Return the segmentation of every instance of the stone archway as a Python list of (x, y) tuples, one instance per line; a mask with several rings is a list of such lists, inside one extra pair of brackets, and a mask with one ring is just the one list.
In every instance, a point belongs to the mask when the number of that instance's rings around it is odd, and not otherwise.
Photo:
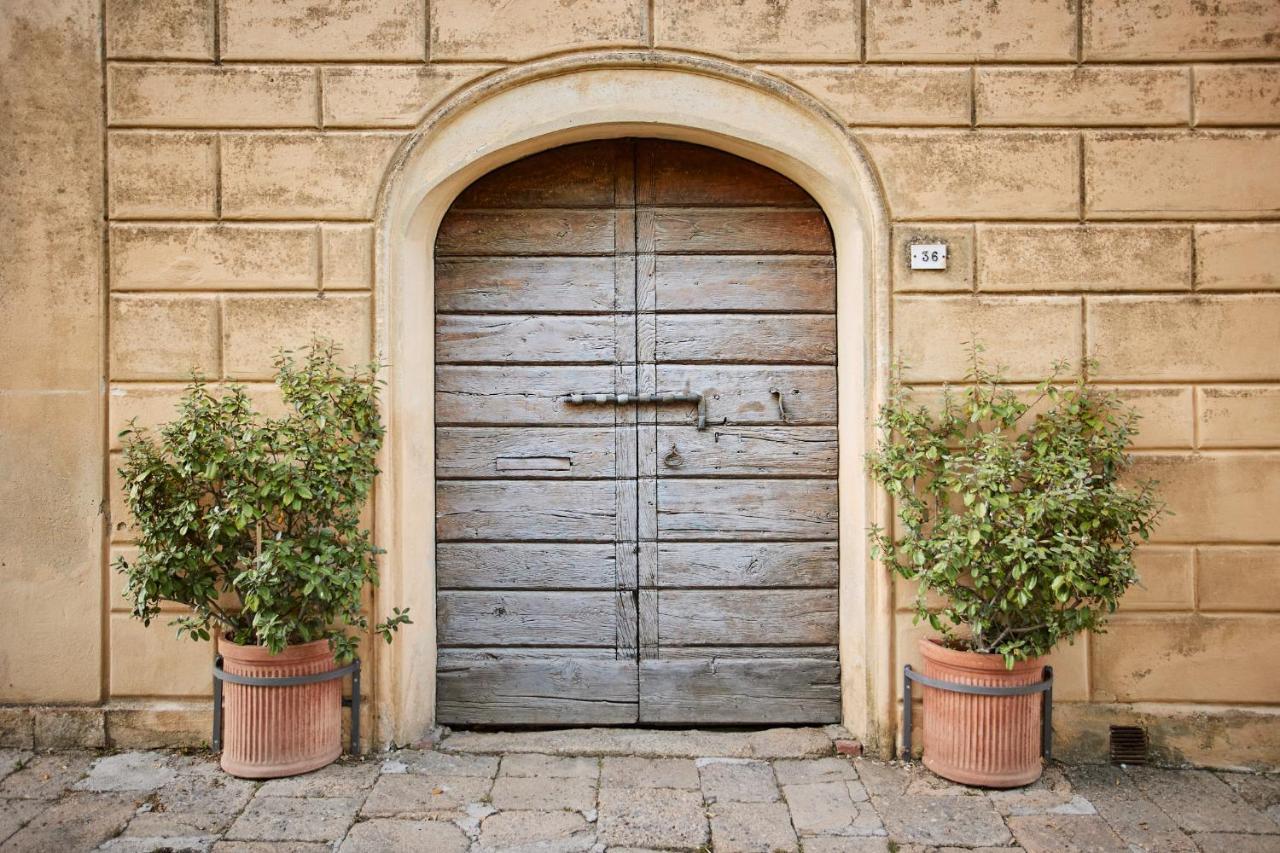
[(862, 470), (874, 414), (888, 374), (888, 228), (882, 193), (861, 148), (837, 119), (808, 96), (774, 78), (703, 57), (648, 51), (595, 53), (552, 59), (486, 78), (437, 108), (405, 143), (387, 175), (380, 198), (376, 264), (376, 332), (379, 357), (390, 365), (386, 398), (388, 435), (376, 498), (376, 537), (386, 551), (378, 607), (411, 606), (415, 621), (393, 646), (380, 648), (375, 666), (379, 739), (403, 742), (416, 739), (434, 722), (435, 642), (433, 380), (433, 245), (439, 223), (457, 194), (481, 175), (538, 150), (591, 139), (637, 136), (673, 139), (719, 148), (771, 168), (801, 185), (821, 205), (835, 233), (837, 329), (843, 355), (837, 369), (840, 519), (839, 585), (842, 721), (872, 749), (888, 749), (892, 743), (891, 635), (888, 579), (871, 567), (865, 528), (888, 512)]

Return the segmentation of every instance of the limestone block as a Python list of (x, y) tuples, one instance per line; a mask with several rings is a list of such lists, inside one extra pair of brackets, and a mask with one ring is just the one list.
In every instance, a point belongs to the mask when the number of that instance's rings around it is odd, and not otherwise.
[(815, 96), (833, 110), (842, 120), (851, 125), (969, 126), (971, 117), (971, 83), (969, 70), (965, 68), (916, 66), (776, 66), (768, 65), (761, 69), (786, 79)]
[(125, 544), (137, 541), (138, 531), (135, 522), (127, 506), (124, 481), (120, 473), (124, 455), (120, 453), (110, 453), (108, 459), (109, 470), (108, 481), (109, 523), (110, 541), (114, 544)]
[(0, 318), (0, 388), (15, 390), (98, 390), (101, 376), (101, 224), (103, 208), (103, 173), (99, 4), (85, 0), (0, 3), (0, 142)]
[(1137, 296), (1089, 297), (1086, 307), (1086, 323), (1090, 354), (1100, 362), (1096, 377), (1105, 380), (1161, 381), (1269, 380), (1280, 378), (1280, 348), (1275, 347), (1276, 330), (1280, 328), (1280, 297), (1272, 295), (1234, 296)]
[(1280, 385), (1230, 385), (1226, 386), (1202, 386), (1197, 389), (1197, 404), (1200, 447), (1280, 447)]
[(1205, 611), (1245, 611), (1280, 612), (1280, 546), (1206, 546), (1198, 549), (1199, 569), (1197, 579), (1199, 609)]
[(1014, 219), (1075, 218), (1079, 212), (1079, 149), (1074, 134), (1051, 132), (1005, 131), (919, 131), (909, 132), (867, 131), (859, 134), (883, 180), (892, 216), (901, 219), (1004, 218)]
[(1096, 651), (1093, 657), (1094, 698), (1099, 701), (1170, 701), (1224, 703), (1275, 703), (1280, 700), (1280, 619), (1273, 616), (1243, 617), (1213, 617), (1189, 614), (1182, 616), (1121, 616), (1113, 620), (1106, 633), (1095, 637)]
[(219, 374), (218, 325), (218, 304), (216, 299), (207, 297), (132, 295), (117, 295), (111, 299), (110, 336), (110, 377), (115, 380), (188, 379), (194, 371), (202, 375), (215, 377)]
[[(1088, 666), (1089, 654), (1088, 643), (1093, 639), (1083, 635), (1076, 638), (1074, 644), (1064, 641), (1058, 644), (1047, 657), (1046, 663), (1054, 667), (1054, 699), (1062, 701), (1080, 701), (1088, 699)], [(934, 637), (938, 635), (927, 622), (913, 623), (913, 613), (897, 613), (894, 617), (897, 640), (895, 646), (893, 670), (896, 674), (894, 693), (901, 699), (901, 675), (903, 666), (909, 664), (918, 672), (923, 670), (923, 662), (918, 649), (918, 642), (921, 637)], [(917, 686), (915, 700), (921, 700)]]
[(1080, 301), (1072, 297), (1025, 298), (1017, 297), (922, 296), (901, 296), (894, 299), (895, 350), (905, 363), (904, 378), (910, 381), (953, 381), (962, 379), (970, 364), (968, 343), (975, 340), (985, 346), (984, 360), (989, 364), (1005, 365), (1008, 380), (1038, 380), (1048, 375), (1055, 360), (1064, 359), (1077, 364), (1081, 356)]
[(0, 514), (0, 554), (3, 594), (0, 598), (0, 704), (42, 702), (96, 702), (100, 698), (102, 579), (102, 478), (101, 399), (97, 393), (64, 391), (46, 393), (0, 392)]
[(1206, 224), (1196, 226), (1196, 288), (1203, 290), (1265, 290), (1280, 289), (1280, 267), (1275, 263), (1280, 254), (1280, 224)]
[(1074, 4), (1057, 0), (1023, 0), (1011, 3), (992, 3), (985, 0), (944, 0), (926, 4), (903, 0), (868, 0), (866, 5), (867, 55), (868, 60), (939, 61), (1021, 60), (1026, 61), (1073, 60), (1076, 52), (1076, 25)]
[(1196, 126), (1232, 125), (1261, 126), (1280, 124), (1280, 65), (1201, 65), (1195, 67), (1194, 105)]
[(979, 242), (977, 279), (979, 291), (1034, 291), (1189, 290), (1191, 286), (1192, 234), (1188, 226), (1068, 225), (1061, 226), (979, 225), (977, 230)]
[(1189, 547), (1150, 545), (1143, 545), (1135, 553), (1135, 563), (1140, 579), (1139, 584), (1130, 587), (1121, 599), (1120, 612), (1135, 611), (1184, 611), (1193, 609), (1195, 592), (1194, 549)]
[(1139, 218), (1247, 218), (1271, 214), (1280, 208), (1280, 134), (1268, 132), (1212, 131), (1193, 134), (1170, 132), (1099, 132), (1085, 135), (1085, 192), (1086, 214), (1091, 217)]
[[(153, 384), (126, 383), (113, 385), (108, 394), (108, 432), (110, 449), (116, 450), (121, 447), (119, 432), (127, 427), (130, 420), (135, 419), (139, 427), (155, 433), (156, 428), (176, 418), (179, 413), (178, 407), (186, 385), (173, 383)], [(246, 388), (252, 403), (257, 411), (271, 417), (279, 417), (287, 412), (277, 386), (272, 383), (248, 383)], [(220, 393), (220, 386), (215, 384), (209, 387), (215, 394)]]
[(569, 4), (554, 0), (524, 0), (516, 5), (501, 0), (433, 0), (431, 11), (430, 56), (432, 60), (521, 60), (565, 50), (614, 45), (642, 45), (647, 37), (647, 5), (645, 0), (582, 0)]
[(1180, 61), (1190, 59), (1223, 59), (1280, 56), (1280, 8), (1270, 0), (1221, 0), (1207, 4), (1198, 0), (1092, 0), (1083, 6), (1083, 58), (1090, 61), (1106, 60), (1161, 59)]
[(33, 718), (30, 708), (24, 707), (8, 707), (0, 706), (0, 748), (11, 749), (31, 749), (34, 745)]
[(222, 141), (222, 186), (224, 215), (236, 218), (371, 218), (386, 165), (403, 137), (399, 134), (373, 133), (290, 134), (226, 134)]
[(1171, 67), (1072, 66), (1064, 67), (981, 68), (975, 74), (976, 121), (980, 125), (1098, 126), (1115, 125), (1186, 125), (1190, 117), (1188, 69)]
[(1161, 543), (1253, 543), (1274, 541), (1275, 519), (1280, 512), (1280, 493), (1275, 486), (1280, 480), (1280, 453), (1266, 451), (1186, 454), (1144, 452), (1134, 454), (1134, 465), (1127, 478), (1132, 482), (1157, 481), (1159, 496), (1174, 514), (1164, 517), (1152, 536), (1153, 541)]
[(855, 0), (791, 0), (782, 4), (770, 0), (658, 0), (653, 5), (655, 42), (657, 46), (722, 54), (745, 59), (829, 61), (855, 61), (861, 58), (860, 8)]
[(355, 289), (367, 289), (371, 287), (373, 274), (373, 230), (371, 226), (357, 225), (327, 225), (322, 228), (323, 242), (323, 257), (322, 261), (323, 287), (328, 290)]
[(317, 124), (318, 74), (314, 69), (282, 66), (211, 66), (166, 64), (111, 64), (108, 69), (108, 121), (112, 126), (187, 127), (313, 127)]
[(324, 298), (310, 297), (236, 296), (227, 298), (223, 333), (226, 376), (232, 379), (267, 379), (274, 374), (273, 359), (281, 348), (299, 350), (317, 336), (330, 338), (342, 345), (342, 362), (363, 364), (368, 361), (371, 351), (371, 304), (367, 296), (332, 295)]
[(169, 625), (170, 617), (164, 614), (147, 626), (123, 612), (109, 616), (110, 634), (110, 691), (112, 696), (142, 696), (179, 697), (208, 695), (211, 691), (210, 669), (213, 659), (212, 642), (177, 637), (174, 628)]
[(466, 64), (451, 66), (412, 66), (378, 65), (325, 67), (322, 71), (324, 98), (324, 126), (329, 127), (414, 127), (424, 114), (466, 84), (500, 67), (495, 65)]
[(313, 289), (317, 286), (317, 262), (320, 236), (317, 227), (309, 225), (180, 224), (129, 224), (110, 227), (110, 282), (113, 291), (158, 290), (280, 290)]
[(216, 214), (216, 187), (217, 155), (216, 140), (214, 134), (140, 131), (120, 131), (108, 133), (107, 161), (108, 175), (108, 208), (112, 218), (213, 218)]
[(105, 0), (106, 38), (107, 55), (112, 58), (151, 59), (212, 59), (214, 55), (214, 0)]
[[(1153, 759), (1161, 764), (1176, 766), (1188, 764), (1235, 769), (1248, 768), (1263, 770), (1274, 768), (1280, 760), (1280, 715), (1272, 708), (1206, 708), (1202, 705), (1146, 703), (1134, 705), (1097, 703), (1063, 703), (1055, 709), (1055, 757), (1064, 762), (1104, 764), (1108, 758), (1107, 732), (1110, 725), (1136, 725), (1148, 729)], [(1152, 813), (1152, 824), (1173, 826), (1168, 817), (1153, 805), (1139, 810), (1135, 818), (1145, 818)], [(1091, 788), (1086, 795), (1101, 809), (1105, 807), (1097, 788)], [(1132, 813), (1134, 800), (1127, 797), (1118, 805)], [(1104, 791), (1117, 791), (1114, 782), (1104, 782)], [(1145, 838), (1159, 842), (1162, 835), (1151, 832)], [(1079, 789), (1078, 770), (1072, 770), (1071, 778)]]
[(34, 743), (37, 749), (101, 748), (106, 746), (104, 713), (100, 708), (64, 707), (37, 708), (33, 714)]
[(1193, 396), (1191, 387), (1170, 385), (1137, 386), (1128, 385), (1109, 387), (1124, 405), (1132, 407), (1140, 416), (1137, 435), (1131, 440), (1134, 448), (1191, 448), (1194, 442)]
[(183, 700), (142, 700), (113, 702), (105, 708), (107, 736), (111, 746), (118, 749), (173, 748), (191, 748), (207, 745), (210, 739), (212, 710), (208, 699), (181, 701)]
[[(971, 292), (974, 280), (974, 229), (972, 225), (954, 226), (903, 225), (893, 227), (892, 276), (894, 290), (899, 292)], [(915, 243), (931, 243), (944, 242), (948, 247), (948, 262), (946, 270), (912, 270), (910, 266), (910, 244)]]
[(425, 58), (426, 5), (419, 0), (222, 0), (221, 54), (224, 59), (355, 60), (420, 60)]

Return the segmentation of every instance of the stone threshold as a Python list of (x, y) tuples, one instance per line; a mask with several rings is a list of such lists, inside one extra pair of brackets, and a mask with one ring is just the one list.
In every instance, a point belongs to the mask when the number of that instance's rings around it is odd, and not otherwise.
[(460, 731), (447, 733), (437, 745), (439, 751), (491, 755), (517, 753), (533, 753), (562, 756), (617, 756), (691, 758), (705, 757), (759, 759), (811, 758), (835, 755), (835, 741), (852, 738), (845, 728), (835, 725), (823, 727), (797, 727), (733, 730), (604, 728), (509, 731)]

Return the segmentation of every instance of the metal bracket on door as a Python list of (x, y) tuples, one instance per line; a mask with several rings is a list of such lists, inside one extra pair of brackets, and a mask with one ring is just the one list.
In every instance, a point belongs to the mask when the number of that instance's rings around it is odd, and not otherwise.
[(620, 393), (592, 393), (576, 392), (566, 395), (562, 398), (565, 402), (573, 404), (604, 404), (615, 403), (625, 405), (631, 403), (662, 403), (693, 402), (697, 404), (697, 430), (704, 430), (707, 425), (706, 401), (702, 393), (687, 391), (635, 394)]

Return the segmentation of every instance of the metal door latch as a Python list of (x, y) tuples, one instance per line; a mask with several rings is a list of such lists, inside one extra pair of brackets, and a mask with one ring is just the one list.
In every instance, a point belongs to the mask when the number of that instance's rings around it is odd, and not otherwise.
[(780, 421), (784, 424), (789, 423), (787, 413), (785, 407), (783, 392), (778, 388), (770, 388), (770, 394), (776, 398), (777, 407)]
[(707, 427), (706, 401), (701, 393), (688, 391), (670, 392), (637, 394), (617, 393), (592, 393), (576, 392), (565, 395), (562, 400), (567, 403), (578, 405), (583, 404), (604, 404), (615, 403), (624, 405), (632, 403), (682, 403), (692, 402), (697, 404), (697, 417), (696, 428), (701, 431)]

